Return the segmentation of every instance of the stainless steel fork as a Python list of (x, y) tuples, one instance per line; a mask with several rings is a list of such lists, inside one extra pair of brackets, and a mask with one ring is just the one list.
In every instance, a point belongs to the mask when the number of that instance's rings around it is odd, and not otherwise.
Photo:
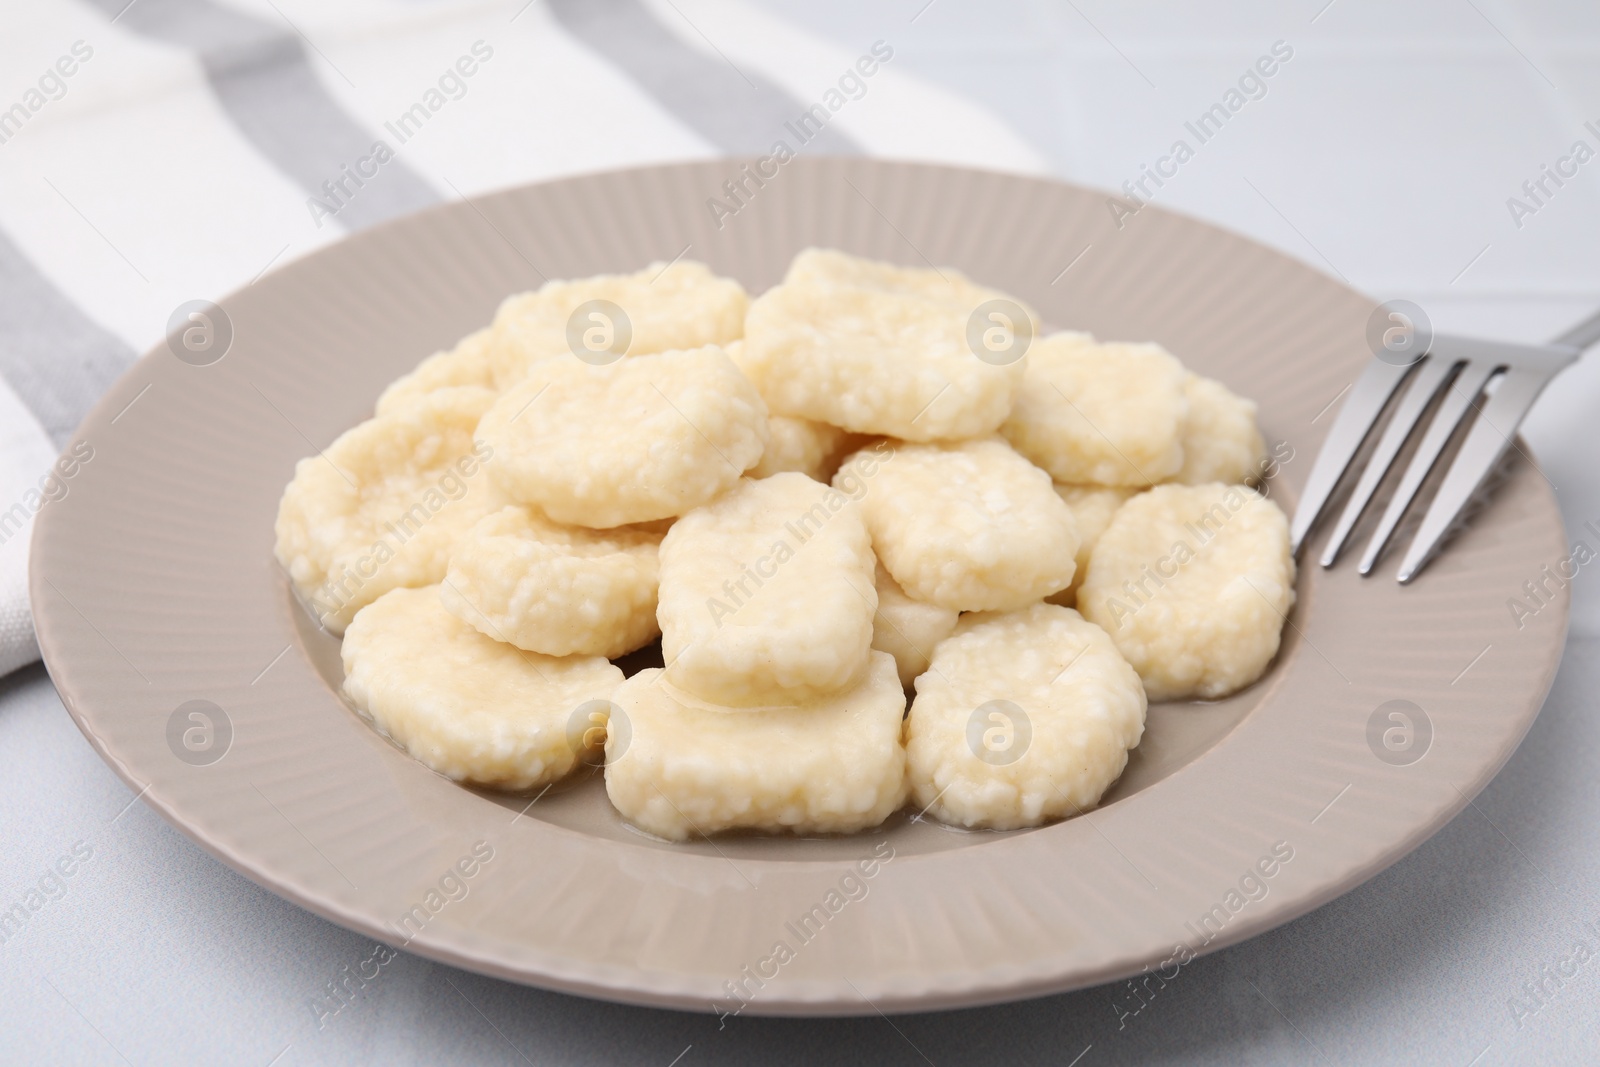
[(1437, 396), (1438, 402), (1421, 440), (1362, 555), (1358, 571), (1369, 574), (1456, 429), (1471, 410), (1477, 409), (1476, 419), (1444, 477), (1406, 553), (1397, 576), (1401, 583), (1410, 582), (1437, 553), (1452, 524), (1510, 446), (1524, 417), (1548, 382), (1600, 339), (1600, 312), (1544, 345), (1520, 345), (1435, 335), (1420, 356), (1377, 355), (1354, 383), (1317, 458), (1291, 524), (1291, 544), (1296, 555), (1334, 495), (1335, 488), (1393, 400), (1394, 411), (1341, 511), (1320, 562), (1330, 568), (1395, 460)]

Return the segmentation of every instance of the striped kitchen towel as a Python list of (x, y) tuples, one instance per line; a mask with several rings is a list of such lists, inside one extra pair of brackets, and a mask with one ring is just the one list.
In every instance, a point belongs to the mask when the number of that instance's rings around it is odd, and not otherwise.
[(58, 465), (73, 463), (74, 429), (92, 404), (135, 357), (164, 337), (172, 310), (193, 299), (214, 299), (348, 232), (426, 205), (549, 177), (643, 163), (769, 150), (788, 122), (820, 103), (830, 120), (805, 151), (874, 154), (1043, 173), (1042, 157), (985, 110), (896, 66), (894, 40), (825, 41), (741, 0), (515, 0), (449, 3), (371, 0), (332, 5), (306, 0), (40, 0), (7, 13), (0, 39), (0, 352), (0, 675), (38, 658), (26, 601), (26, 555), (32, 517), (69, 488)]

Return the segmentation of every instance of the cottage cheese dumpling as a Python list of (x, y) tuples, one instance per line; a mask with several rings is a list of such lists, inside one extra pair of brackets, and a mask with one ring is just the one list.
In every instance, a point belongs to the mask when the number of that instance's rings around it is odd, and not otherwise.
[(905, 755), (901, 740), (905, 701), (892, 656), (873, 652), (869, 668), (854, 688), (804, 705), (754, 713), (708, 705), (674, 691), (659, 669), (644, 670), (619, 686), (612, 698), (622, 714), (614, 712), (607, 740), (606, 788), (612, 802), (625, 818), (646, 831), (674, 841), (734, 829), (800, 833), (850, 833), (878, 825), (905, 802)]
[(658, 618), (661, 625), (667, 677), (675, 685), (701, 699), (737, 707), (804, 703), (854, 684), (867, 666), (877, 600), (873, 584), (874, 558), (858, 504), (847, 495), (791, 471), (761, 480), (745, 480), (716, 500), (679, 518), (661, 543)]
[(483, 329), (466, 336), (450, 350), (438, 352), (422, 361), (413, 371), (391, 383), (378, 398), (375, 412), (380, 415), (428, 395), (439, 389), (466, 386), (494, 389), (495, 383), (489, 359), (491, 330)]
[(556, 522), (604, 528), (677, 516), (715, 497), (761, 459), (769, 437), (765, 407), (759, 395), (719, 347), (714, 346), (635, 357), (596, 367), (572, 358), (537, 362), (525, 378), (502, 395), (484, 417), (477, 433), (497, 454), (492, 476), (513, 502), (535, 505)]
[(1186, 377), (1184, 391), (1189, 406), (1182, 433), (1184, 464), (1172, 480), (1187, 485), (1199, 485), (1214, 482), (1242, 484), (1259, 479), (1266, 467), (1266, 444), (1256, 424), (1257, 406), (1253, 401), (1237, 396), (1220, 383), (1191, 373)]
[(742, 338), (722, 343), (723, 350), (739, 369), (741, 373), (746, 373), (744, 358), (745, 345)]
[(1259, 678), (1278, 650), (1281, 631), (1294, 598), (1295, 564), (1290, 552), (1287, 520), (1277, 505), (1242, 486), (1214, 484), (1197, 486), (1162, 485), (1126, 501), (1096, 545), (1077, 602), (1085, 617), (1102, 626), (1140, 675), (1151, 699), (1216, 698), (1235, 692)]
[(1000, 366), (979, 359), (967, 344), (967, 325), (974, 308), (923, 296), (864, 287), (805, 282), (777, 286), (752, 302), (746, 319), (743, 367), (776, 414), (807, 418), (860, 433), (885, 435), (915, 441), (969, 438), (993, 432), (1007, 418), (1021, 381), (1026, 358)]
[(493, 448), (473, 440), (474, 428), (495, 397), (489, 389), (443, 388), (348, 430), (321, 454), (301, 460), (279, 503), (275, 554), (324, 627), (339, 635), (357, 611), (391, 589), (434, 584), (443, 578), (450, 555), (462, 534), (487, 513), (503, 505), (487, 473)]
[(1083, 333), (1057, 333), (1035, 343), (1029, 352), (1024, 386), (1002, 431), (1017, 451), (1048, 471), (1057, 482), (1141, 487), (1160, 482), (1176, 475), (1184, 463), (1183, 430), (1187, 407), (1184, 391), (1185, 371), (1178, 361), (1156, 344), (1098, 343)]
[(860, 287), (920, 296), (952, 303), (970, 312), (985, 301), (1002, 299), (1017, 303), (1029, 316), (1033, 331), (1037, 334), (1038, 320), (1035, 314), (1008, 294), (973, 283), (962, 272), (950, 267), (934, 269), (901, 267), (832, 250), (812, 247), (801, 251), (793, 260), (784, 279), (785, 283), (812, 283)]
[(934, 653), (930, 669), (919, 677), (907, 724), (908, 775), (914, 804), (942, 821), (958, 826), (1004, 830), (1035, 825), (1092, 808), (1125, 768), (1129, 751), (1141, 740), (1147, 701), (1139, 677), (1104, 632), (1070, 609), (1038, 603), (1023, 611), (968, 615)]
[[(748, 472), (751, 477), (762, 478), (788, 471), (800, 472), (820, 482), (830, 479), (844, 457), (864, 443), (864, 437), (827, 424), (790, 416), (768, 414), (770, 440), (760, 462)], [(749, 379), (745, 364), (744, 341), (740, 339), (726, 344), (723, 350)]]
[[(901, 445), (874, 475), (860, 477), (867, 486), (862, 507), (876, 554), (904, 591), (916, 600), (959, 611), (1016, 609), (1065, 588), (1073, 578), (1078, 537), (1071, 511), (1053, 489), (1049, 476), (1018, 455), (1002, 440), (991, 438), (954, 444)], [(858, 454), (847, 461), (833, 481), (840, 487), (855, 474)]]
[(452, 555), (440, 595), (445, 608), (489, 637), (553, 657), (580, 654), (614, 658), (648, 644), (660, 633), (655, 616), (658, 568), (657, 555), (661, 535), (627, 528), (600, 531), (554, 523), (531, 508), (511, 506), (484, 517), (465, 534)]
[(750, 477), (761, 478), (784, 472), (797, 472), (819, 481), (826, 481), (837, 467), (841, 453), (854, 436), (839, 428), (809, 420), (785, 416), (768, 416), (770, 439), (759, 463), (749, 471)]
[(442, 607), (437, 587), (393, 590), (360, 611), (345, 634), (341, 653), (345, 675), (344, 690), (354, 704), (415, 758), (452, 779), (512, 791), (532, 789), (564, 777), (583, 753), (575, 751), (568, 734), (574, 711), (590, 700), (605, 700), (624, 679), (621, 670), (599, 657), (579, 656), (558, 658), (522, 651), (484, 636)]
[(1076, 593), (1087, 574), (1089, 561), (1094, 545), (1109, 526), (1116, 512), (1124, 502), (1139, 490), (1131, 488), (1096, 486), (1078, 486), (1055, 483), (1055, 490), (1072, 512), (1080, 541), (1075, 556), (1076, 566), (1071, 586), (1046, 598), (1049, 602), (1068, 607), (1075, 607)]
[(952, 632), (959, 618), (958, 611), (916, 601), (908, 596), (879, 562), (875, 574), (878, 606), (874, 621), (872, 648), (892, 655), (895, 659), (902, 686), (909, 689), (915, 678), (926, 670), (934, 647)]
[[(502, 302), (494, 319), (490, 357), (496, 384), (502, 389), (521, 379), (535, 362), (557, 356), (573, 356), (568, 333), (573, 313), (590, 301), (605, 301), (622, 310), (630, 336), (624, 352), (629, 356), (720, 344), (741, 337), (748, 299), (739, 282), (716, 276), (703, 264), (686, 259), (667, 265), (657, 262), (634, 274), (598, 276), (579, 280), (548, 282), (536, 291), (515, 295)], [(600, 331), (596, 336), (600, 354), (622, 344), (622, 324), (601, 313), (601, 317), (580, 316), (579, 337), (589, 328)]]

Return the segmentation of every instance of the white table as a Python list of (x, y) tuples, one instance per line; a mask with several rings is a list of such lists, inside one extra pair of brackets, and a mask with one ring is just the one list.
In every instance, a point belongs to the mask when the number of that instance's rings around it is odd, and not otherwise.
[[(731, 1020), (610, 1005), (527, 989), (401, 955), (337, 1016), (318, 1018), (310, 1002), (371, 953), (371, 944), (279, 900), (208, 857), (139, 803), (87, 747), (37, 665), (0, 681), (1, 908), (25, 896), (63, 856), (90, 854), (0, 947), (0, 1061), (20, 1063), (150, 1064), (717, 1063), (1387, 1063), (1468, 1064), (1594, 1062), (1600, 1023), (1600, 719), (1600, 587), (1586, 569), (1575, 581), (1572, 637), (1550, 701), (1518, 754), (1463, 815), (1387, 873), (1295, 923), (1199, 961), (1135, 1016), (1122, 1016), (1113, 987), (1003, 1007), (887, 1020)], [(825, 67), (881, 38), (895, 47), (894, 71), (912, 88), (874, 86), (861, 101), (852, 140), (872, 152), (963, 159), (1019, 143), (1038, 168), (1112, 190), (1140, 174), (1276, 40), (1293, 47), (1293, 59), (1157, 193), (1156, 203), (1203, 216), (1278, 246), (1378, 297), (1417, 301), (1442, 329), (1531, 341), (1552, 334), (1600, 303), (1600, 160), (1590, 162), (1517, 226), (1506, 201), (1581, 138), (1600, 148), (1584, 120), (1600, 118), (1600, 10), (1583, 3), (1421, 0), (1400, 6), (1350, 0), (1242, 4), (1204, 12), (1176, 0), (1121, 10), (1108, 2), (869, 5), (798, 0), (759, 4), (652, 0), (653, 24), (715, 65), (714, 51), (787, 87), (804, 80), (778, 52)], [(158, 336), (167, 294), (120, 296), (114, 278), (74, 274), (72, 251), (50, 252), (27, 219), (37, 179), (21, 139), (0, 149), (0, 226), (111, 334), (138, 350)], [(1600, 479), (1589, 412), (1600, 408), (1600, 357), (1590, 357), (1541, 402), (1525, 433), (1558, 490), (1572, 536), (1600, 512)], [(334, 64), (363, 76), (362, 51), (399, 8), (382, 0), (359, 4), (348, 27), (286, 0), (278, 5)], [(0, 46), (1, 70), (30, 70), (59, 43), (15, 13), (22, 30)], [(117, 26), (96, 37), (103, 69), (137, 60), (154, 46)], [(687, 149), (665, 134), (634, 152), (639, 159), (715, 151), (719, 135), (704, 121)], [(521, 4), (467, 6), (438, 16), (446, 30), (485, 11), (502, 25)], [(530, 40), (558, 30), (542, 1), (513, 25)], [(1560, 982), (1546, 976), (1580, 939), (1596, 956)], [(359, 92), (318, 67), (329, 93), (360, 113)], [(979, 150), (971, 111), (1006, 125)], [(50, 136), (115, 139), (88, 119)], [(591, 97), (559, 98), (559, 83), (548, 109), (596, 107)], [(236, 8), (270, 19), (271, 4), (238, 0)], [(506, 178), (485, 161), (477, 187)], [(521, 60), (514, 33), (501, 44), (507, 60)], [(87, 152), (81, 167), (121, 165)], [(299, 234), (297, 252), (330, 238)], [(107, 16), (73, 8), (85, 25)]]

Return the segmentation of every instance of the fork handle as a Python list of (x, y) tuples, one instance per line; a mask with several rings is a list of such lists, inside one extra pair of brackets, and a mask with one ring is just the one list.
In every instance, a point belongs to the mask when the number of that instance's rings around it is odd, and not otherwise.
[(1581, 352), (1600, 341), (1600, 312), (1596, 312), (1594, 315), (1575, 325), (1554, 339), (1552, 343), (1571, 347)]

